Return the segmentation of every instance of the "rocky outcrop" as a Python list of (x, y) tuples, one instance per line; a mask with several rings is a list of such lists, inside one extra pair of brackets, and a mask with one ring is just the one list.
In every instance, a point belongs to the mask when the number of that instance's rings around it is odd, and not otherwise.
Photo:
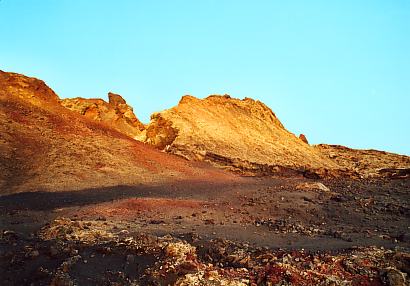
[(297, 137), (285, 129), (283, 125), (269, 107), (259, 101), (248, 98), (241, 100), (232, 98), (228, 95), (212, 95), (204, 99), (199, 99), (192, 96), (184, 96), (176, 107), (160, 112), (154, 113), (149, 124), (145, 126), (136, 118), (132, 109), (119, 94), (108, 93), (109, 100), (76, 98), (62, 100), (61, 104), (65, 107), (95, 121), (101, 122), (135, 139), (152, 145), (156, 148), (185, 158), (191, 161), (207, 161), (218, 167), (246, 175), (257, 175), (304, 176), (313, 179), (344, 176), (360, 178), (374, 177), (405, 178), (409, 176), (410, 163), (409, 157), (372, 150), (356, 150), (340, 146), (330, 145), (310, 146), (304, 133)]
[(247, 175), (273, 175), (290, 176), (301, 175), (313, 179), (344, 176), (359, 178), (379, 177), (392, 178), (406, 178), (410, 176), (410, 157), (374, 150), (357, 150), (335, 145), (324, 145), (310, 146), (305, 135), (301, 134), (297, 137), (285, 129), (283, 125), (269, 107), (259, 101), (248, 98), (241, 100), (232, 98), (228, 95), (212, 95), (204, 99), (199, 99), (192, 96), (184, 96), (176, 107), (153, 114), (143, 141), (153, 145), (158, 148), (194, 161), (207, 161), (219, 167)]
[(82, 115), (93, 120), (104, 123), (133, 138), (140, 136), (145, 127), (137, 118), (134, 113), (133, 110), (120, 95), (116, 94), (110, 92), (108, 95), (109, 101), (107, 102), (101, 99), (68, 98), (61, 101), (61, 104), (65, 107)]
[(155, 124), (151, 124), (147, 126), (146, 132), (144, 140), (147, 143), (153, 145), (157, 148), (162, 150), (166, 148), (172, 144), (177, 136), (178, 132), (176, 128), (172, 126), (172, 122), (162, 117), (160, 113), (154, 113), (151, 117), (151, 121), (156, 123)]
[(299, 139), (303, 141), (304, 143), (309, 144), (307, 139), (305, 135), (304, 134), (300, 134), (299, 137)]
[(25, 76), (15, 73), (5, 72), (0, 70), (0, 95), (5, 96), (12, 97), (10, 96), (16, 97), (30, 101), (32, 103), (37, 103), (40, 101), (46, 101), (50, 104), (57, 104), (59, 101), (59, 99), (55, 92), (48, 87), (43, 81), (36, 78), (29, 77)]
[(145, 142), (152, 144), (156, 147), (192, 160), (209, 161), (218, 166), (241, 171), (245, 173), (269, 174), (280, 173), (284, 171), (302, 173), (320, 169), (337, 170), (339, 166), (302, 140), (286, 130), (274, 113), (262, 102), (247, 98), (241, 100), (232, 98), (228, 95), (221, 96), (212, 95), (204, 99), (199, 99), (192, 96), (184, 96), (177, 106), (153, 115), (147, 129)]
[[(132, 139), (122, 132), (136, 132), (143, 127), (133, 115), (132, 110), (119, 95), (110, 94), (110, 103), (99, 100), (87, 100), (75, 99), (72, 106), (78, 108), (75, 113), (59, 104), (60, 98), (42, 81), (17, 74), (0, 72), (0, 195), (32, 191), (72, 191), (96, 188), (102, 190), (106, 187), (124, 189), (125, 185), (171, 184), (181, 180), (198, 181), (234, 179), (234, 175), (215, 169), (200, 169), (192, 163), (177, 157), (165, 154), (148, 145)], [(109, 120), (107, 125), (101, 120)], [(79, 115), (83, 111), (87, 116)]]
[[(10, 179), (34, 176), (43, 171), (35, 171), (38, 160), (47, 161), (45, 157), (48, 152), (56, 152), (58, 146), (59, 154), (52, 155), (54, 159), (65, 154), (69, 163), (51, 160), (48, 164), (47, 169), (59, 162), (65, 167), (71, 166), (75, 169), (82, 170), (72, 155), (91, 160), (85, 166), (93, 163), (88, 154), (96, 157), (107, 156), (97, 165), (96, 169), (113, 170), (111, 166), (123, 165), (128, 170), (134, 170), (129, 165), (128, 152), (115, 155), (115, 159), (109, 153), (114, 149), (120, 150), (125, 143), (121, 141), (114, 144), (114, 140), (123, 140), (125, 135), (153, 146), (158, 149), (183, 157), (190, 161), (205, 161), (221, 168), (247, 175), (260, 175), (303, 176), (313, 179), (344, 176), (359, 178), (410, 178), (410, 157), (374, 150), (357, 150), (335, 145), (309, 145), (306, 137), (302, 133), (298, 137), (286, 130), (271, 109), (261, 102), (248, 98), (241, 100), (232, 98), (228, 95), (212, 95), (204, 99), (199, 99), (192, 96), (184, 96), (176, 107), (151, 115), (151, 122), (146, 127), (138, 120), (132, 109), (119, 94), (108, 93), (108, 102), (101, 99), (91, 99), (77, 98), (61, 100), (43, 81), (17, 74), (0, 71), (0, 120), (1, 126), (0, 149), (2, 153), (0, 182), (21, 183)], [(73, 134), (88, 134), (84, 137), (78, 137)], [(164, 154), (161, 160), (165, 161), (169, 158)], [(55, 171), (61, 170), (60, 166), (55, 166)], [(70, 150), (76, 146), (82, 146), (75, 150)], [(153, 161), (147, 157), (143, 160)]]
[(362, 150), (349, 148), (344, 146), (336, 145), (319, 144), (314, 146), (314, 148), (338, 165), (343, 169), (346, 169), (356, 173), (363, 178), (379, 177), (390, 178), (406, 178), (410, 177), (410, 157), (408, 156), (391, 153), (383, 151), (373, 150)]

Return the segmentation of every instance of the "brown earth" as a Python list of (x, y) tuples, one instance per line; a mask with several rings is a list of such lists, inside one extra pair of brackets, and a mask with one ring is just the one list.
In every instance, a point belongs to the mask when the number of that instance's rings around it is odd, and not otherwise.
[(408, 285), (392, 283), (394, 279), (407, 283), (410, 274), (409, 195), (410, 179), (377, 181), (336, 179), (320, 182), (330, 189), (321, 191), (313, 181), (301, 178), (248, 178), (239, 184), (210, 184), (206, 182), (194, 185), (183, 182), (171, 185), (155, 186), (123, 186), (67, 192), (35, 192), (14, 194), (0, 197), (0, 216), (3, 232), (0, 242), (0, 264), (6, 285), (50, 285), (54, 281), (84, 285), (133, 285), (139, 281), (140, 285), (195, 285), (198, 278), (202, 285), (215, 285), (216, 281), (230, 285), (265, 285), (281, 283), (285, 285)]

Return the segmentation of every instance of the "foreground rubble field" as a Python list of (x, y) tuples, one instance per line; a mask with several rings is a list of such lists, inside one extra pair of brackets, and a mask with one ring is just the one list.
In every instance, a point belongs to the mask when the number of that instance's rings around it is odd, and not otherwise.
[(299, 178), (249, 178), (247, 183), (213, 187), (209, 184), (165, 186), (161, 188), (121, 187), (115, 189), (60, 193), (26, 193), (0, 197), (0, 216), (2, 229), (0, 241), (0, 264), (2, 285), (407, 285), (410, 272), (409, 207), (409, 180), (364, 181), (315, 181)]
[(37, 236), (24, 240), (12, 231), (3, 231), (1, 244), (2, 254), (3, 285), (26, 285), (30, 279), (33, 285), (203, 285), (406, 285), (406, 274), (409, 270), (410, 254), (397, 250), (390, 250), (374, 247), (350, 249), (337, 253), (322, 252), (318, 253), (301, 250), (287, 251), (252, 246), (223, 239), (204, 240), (199, 236), (190, 234), (183, 239), (168, 235), (161, 237), (139, 233), (134, 234), (104, 221), (84, 221), (58, 218), (41, 230)]

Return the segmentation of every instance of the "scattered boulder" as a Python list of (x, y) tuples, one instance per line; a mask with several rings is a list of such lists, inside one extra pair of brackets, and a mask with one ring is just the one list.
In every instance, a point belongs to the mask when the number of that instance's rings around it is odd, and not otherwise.
[(387, 267), (385, 274), (388, 285), (393, 286), (405, 286), (409, 285), (407, 283), (406, 274), (400, 271), (395, 268), (391, 267), (389, 267), (388, 269)]
[(296, 186), (297, 191), (298, 190), (311, 191), (316, 191), (331, 192), (331, 190), (326, 186), (322, 183), (318, 182), (304, 182), (306, 183), (301, 183)]

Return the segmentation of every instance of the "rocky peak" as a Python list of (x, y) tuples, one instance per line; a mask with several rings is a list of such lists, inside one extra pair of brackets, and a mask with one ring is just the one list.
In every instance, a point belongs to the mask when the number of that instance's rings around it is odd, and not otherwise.
[(218, 95), (214, 94), (209, 96), (204, 99), (199, 99), (193, 96), (189, 95), (183, 96), (178, 105), (178, 106), (185, 105), (195, 105), (207, 107), (218, 106), (227, 108), (232, 109), (240, 109), (244, 112), (248, 113), (248, 115), (253, 117), (258, 118), (263, 121), (269, 122), (276, 125), (281, 128), (284, 128), (281, 122), (277, 118), (274, 112), (267, 106), (263, 103), (258, 100), (246, 97), (243, 100), (234, 98), (227, 94), (222, 95)]
[(55, 92), (50, 88), (46, 85), (44, 81), (34, 78), (25, 76), (17, 73), (5, 72), (0, 70), (0, 93), (19, 97), (21, 98), (28, 99), (33, 102), (40, 100), (49, 102), (54, 104), (59, 102), (59, 98)]
[[(109, 130), (101, 124), (91, 124), (89, 119), (97, 121), (128, 136), (189, 160), (207, 161), (220, 167), (241, 172), (245, 174), (258, 175), (285, 174), (283, 175), (302, 174), (308, 177), (347, 175), (357, 177), (371, 177), (408, 178), (410, 174), (410, 157), (373, 150), (357, 150), (335, 145), (309, 145), (306, 137), (302, 133), (298, 137), (286, 130), (273, 111), (260, 101), (251, 98), (237, 99), (227, 95), (211, 95), (203, 100), (190, 95), (183, 96), (177, 106), (152, 115), (150, 124), (145, 126), (138, 120), (132, 109), (120, 95), (110, 92), (108, 96), (108, 102), (102, 99), (71, 98), (62, 100), (41, 80), (14, 73), (0, 71), (0, 107), (3, 131), (1, 135), (8, 140), (0, 140), (0, 149), (9, 158), (13, 158), (13, 145), (22, 142), (25, 151), (21, 153), (24, 159), (38, 153), (35, 148), (61, 145), (66, 139), (57, 144), (39, 143), (33, 148), (26, 144), (30, 138), (42, 138), (53, 128), (53, 133), (70, 130), (75, 133), (90, 132), (94, 129)], [(17, 168), (12, 161), (0, 161), (0, 169), (9, 169), (8, 173), (0, 176), (0, 184), (6, 176), (15, 176)], [(30, 135), (13, 138), (10, 131), (20, 129)], [(32, 137), (33, 124), (43, 131)], [(48, 125), (44, 123), (48, 117)]]
[(110, 92), (108, 93), (109, 103), (115, 106), (126, 105), (126, 101), (121, 97), (121, 95)]
[(287, 131), (271, 109), (261, 102), (250, 98), (240, 99), (233, 98), (228, 95), (211, 95), (204, 99), (199, 99), (189, 95), (182, 98), (176, 107), (155, 114), (147, 127), (146, 142), (172, 153), (180, 155), (191, 160), (206, 160), (223, 167), (244, 170), (258, 171), (263, 169), (264, 173), (275, 172), (277, 165), (292, 169), (304, 169), (337, 168), (337, 166), (326, 157), (291, 133)]
[(89, 118), (106, 124), (131, 137), (138, 137), (145, 128), (143, 124), (138, 120), (133, 111), (133, 110), (120, 95), (111, 92), (108, 94), (109, 102), (99, 99), (71, 98), (65, 99), (60, 102), (65, 107)]
[(145, 127), (137, 118), (134, 113), (133, 108), (127, 104), (125, 100), (118, 94), (117, 94), (110, 92), (108, 93), (109, 103), (109, 104), (114, 106), (116, 113), (123, 117), (123, 118), (127, 120), (127, 122), (133, 126), (137, 127), (140, 131), (144, 131)]
[(182, 96), (178, 104), (178, 105), (183, 104), (184, 104), (194, 101), (198, 101), (199, 99), (191, 95), (186, 95)]
[(300, 134), (299, 137), (300, 140), (307, 144), (309, 144), (307, 139), (305, 135), (304, 134)]

